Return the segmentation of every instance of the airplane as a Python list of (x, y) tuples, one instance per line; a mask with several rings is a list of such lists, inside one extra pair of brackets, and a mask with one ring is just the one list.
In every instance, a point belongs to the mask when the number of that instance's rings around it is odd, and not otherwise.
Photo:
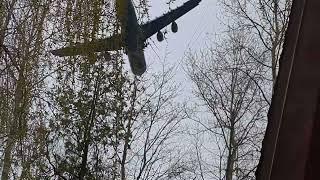
[(76, 43), (72, 46), (70, 46), (50, 51), (53, 55), (62, 57), (66, 56), (85, 55), (95, 52), (99, 52), (114, 51), (119, 50), (123, 48), (128, 57), (131, 69), (134, 74), (140, 76), (146, 71), (146, 65), (144, 53), (144, 49), (146, 46), (146, 40), (153, 35), (157, 33), (157, 40), (160, 42), (164, 40), (164, 36), (160, 29), (162, 29), (171, 23), (171, 29), (174, 34), (178, 31), (178, 26), (175, 20), (179, 18), (197, 6), (198, 6), (201, 0), (189, 0), (179, 7), (157, 18), (146, 23), (140, 25), (138, 22), (134, 6), (132, 0), (116, 0), (116, 11), (118, 19), (121, 25), (121, 29), (120, 33), (112, 35), (112, 36), (102, 39), (93, 40), (86, 43)]

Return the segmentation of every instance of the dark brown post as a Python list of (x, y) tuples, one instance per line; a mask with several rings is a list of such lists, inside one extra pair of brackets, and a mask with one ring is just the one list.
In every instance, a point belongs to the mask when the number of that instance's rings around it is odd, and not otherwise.
[(284, 48), (280, 62), (280, 68), (278, 78), (275, 87), (272, 102), (268, 116), (269, 122), (263, 143), (262, 154), (256, 174), (257, 180), (299, 180), (320, 179), (320, 170), (315, 166), (319, 166), (320, 158), (320, 74), (320, 0), (294, 0), (293, 2), (289, 25), (285, 41)]

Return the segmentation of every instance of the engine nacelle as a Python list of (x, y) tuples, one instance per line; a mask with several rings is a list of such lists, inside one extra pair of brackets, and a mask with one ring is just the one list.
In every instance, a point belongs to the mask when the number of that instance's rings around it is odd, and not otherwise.
[(160, 31), (158, 31), (157, 36), (157, 40), (160, 42), (164, 40), (164, 36), (162, 32)]
[(171, 25), (171, 29), (173, 33), (176, 33), (178, 31), (178, 27), (177, 23), (173, 21)]

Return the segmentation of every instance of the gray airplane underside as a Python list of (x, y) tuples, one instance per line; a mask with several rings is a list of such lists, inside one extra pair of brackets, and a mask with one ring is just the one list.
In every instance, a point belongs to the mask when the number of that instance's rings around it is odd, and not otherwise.
[(75, 43), (74, 45), (66, 47), (51, 51), (53, 55), (62, 57), (66, 56), (85, 55), (94, 52), (116, 51), (124, 48), (128, 56), (129, 61), (132, 72), (136, 75), (141, 75), (145, 72), (146, 68), (146, 64), (144, 55), (145, 41), (153, 35), (157, 33), (157, 39), (162, 42), (163, 38), (163, 34), (159, 31), (171, 23), (172, 23), (171, 28), (173, 32), (177, 32), (178, 28), (175, 20), (182, 16), (198, 5), (202, 0), (190, 0), (185, 3), (181, 6), (167, 13), (162, 16), (155, 19), (139, 26), (134, 7), (131, 0), (127, 0), (127, 4), (128, 8), (126, 22), (121, 22), (121, 21), (125, 21), (120, 18), (121, 28), (122, 29), (121, 34), (116, 34), (106, 38), (94, 40), (86, 43)]

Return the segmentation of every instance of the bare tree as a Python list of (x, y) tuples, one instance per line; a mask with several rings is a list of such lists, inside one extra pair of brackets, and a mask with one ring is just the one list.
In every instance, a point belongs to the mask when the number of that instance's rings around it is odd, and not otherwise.
[[(200, 117), (191, 117), (196, 123), (201, 125), (204, 129), (197, 129), (196, 133), (202, 133), (206, 136), (220, 137), (218, 139), (214, 138), (217, 148), (209, 152), (208, 148), (205, 143), (201, 144), (196, 143), (195, 148), (195, 152), (201, 152), (201, 148), (206, 149), (207, 153), (214, 154), (220, 158), (215, 158), (216, 164), (212, 176), (217, 179), (253, 179), (253, 174), (259, 155), (260, 140), (264, 131), (266, 115), (266, 110), (270, 104), (272, 92), (272, 87), (276, 80), (280, 56), (284, 39), (285, 32), (287, 27), (291, 4), (291, 0), (220, 0), (220, 4), (223, 8), (223, 13), (222, 21), (226, 28), (226, 32), (220, 36), (223, 40), (216, 44), (214, 48), (201, 53), (200, 55), (194, 54), (189, 56), (187, 63), (187, 71), (191, 79), (196, 85), (196, 96), (203, 101), (205, 107), (209, 110), (208, 115), (211, 120), (205, 121)], [(203, 173), (211, 172), (202, 165), (208, 165), (199, 155), (198, 161), (202, 166), (201, 175), (199, 178), (204, 179)]]
[(217, 47), (201, 53), (199, 57), (197, 54), (191, 54), (188, 58), (186, 69), (191, 79), (195, 85), (195, 94), (203, 103), (208, 112), (210, 118), (206, 124), (204, 120), (197, 118), (192, 118), (201, 124), (204, 129), (202, 131), (210, 135), (218, 138), (218, 157), (219, 169), (224, 171), (222, 176), (214, 177), (217, 179), (225, 179), (230, 180), (235, 179), (253, 179), (253, 175), (259, 156), (259, 144), (262, 136), (264, 125), (263, 121), (265, 116), (266, 109), (268, 106), (261, 93), (259, 85), (264, 79), (260, 76), (260, 72), (264, 67), (260, 64), (254, 62), (244, 47), (254, 48), (254, 42), (245, 31), (232, 31), (226, 37)]
[[(274, 85), (276, 80), (280, 56), (282, 51), (282, 47), (286, 30), (288, 24), (291, 5), (291, 0), (221, 0), (222, 7), (226, 10), (225, 15), (232, 17), (228, 20), (232, 19), (232, 23), (226, 25), (228, 26), (227, 30), (242, 29), (252, 30), (253, 34), (252, 35), (256, 37), (257, 41), (257, 46), (261, 47), (259, 51), (253, 51), (249, 48), (245, 46), (247, 53), (258, 62), (267, 67), (271, 69), (271, 80)], [(269, 76), (265, 78), (270, 79)]]
[(132, 133), (133, 133), (131, 146), (132, 150), (131, 155), (128, 160), (128, 168), (132, 170), (128, 171), (129, 179), (143, 180), (150, 179), (170, 179), (183, 174), (188, 170), (187, 165), (182, 163), (182, 158), (179, 158), (181, 151), (180, 145), (176, 138), (180, 135), (179, 130), (181, 125), (181, 121), (185, 119), (182, 106), (175, 102), (178, 94), (179, 87), (172, 79), (174, 75), (173, 70), (175, 69), (163, 66), (163, 70), (159, 73), (152, 73), (152, 77), (148, 81), (144, 81), (145, 89), (140, 96), (142, 99), (141, 112), (133, 126)]

